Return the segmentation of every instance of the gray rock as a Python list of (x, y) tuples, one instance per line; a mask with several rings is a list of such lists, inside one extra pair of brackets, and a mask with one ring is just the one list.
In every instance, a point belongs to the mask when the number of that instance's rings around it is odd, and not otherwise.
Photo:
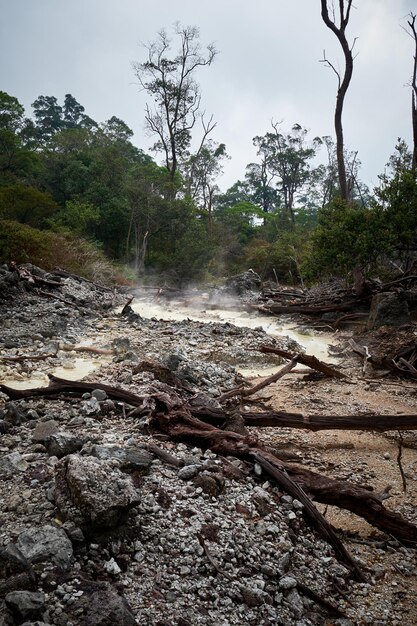
[(93, 457), (85, 457), (74, 455), (68, 455), (58, 462), (55, 467), (56, 476), (55, 499), (57, 505), (64, 517), (72, 521), (84, 530), (93, 530), (97, 528), (112, 527), (118, 524), (126, 515), (128, 511), (140, 501), (140, 496), (131, 479), (119, 470), (113, 468), (109, 462), (99, 460)]
[(132, 447), (122, 448), (117, 446), (105, 445), (93, 445), (87, 453), (103, 461), (116, 460), (120, 463), (120, 469), (131, 469), (146, 472), (149, 468), (154, 458), (147, 450)]
[(28, 464), (18, 452), (13, 452), (0, 458), (0, 478), (8, 478), (20, 472), (24, 472), (28, 468)]
[(77, 543), (79, 544), (84, 542), (85, 538), (83, 533), (81, 529), (72, 522), (67, 520), (62, 527), (65, 531), (70, 539), (72, 543)]
[(40, 422), (37, 424), (32, 436), (32, 441), (36, 443), (40, 442), (41, 443), (45, 442), (50, 436), (59, 431), (59, 424), (54, 420), (46, 420), (48, 421)]
[(20, 425), (26, 421), (26, 418), (24, 414), (17, 406), (14, 402), (8, 402), (6, 405), (6, 412), (7, 420), (14, 425)]
[(91, 397), (90, 399), (82, 403), (81, 409), (80, 409), (82, 414), (87, 416), (90, 415), (98, 414), (100, 411), (100, 405), (98, 401), (95, 397)]
[(231, 294), (240, 296), (245, 294), (251, 291), (259, 291), (261, 284), (261, 279), (259, 275), (251, 269), (238, 275), (230, 277), (226, 282), (224, 286), (224, 291)]
[(99, 401), (103, 401), (107, 399), (107, 394), (104, 390), (98, 389), (96, 389), (92, 391), (91, 395)]
[(0, 434), (5, 434), (11, 431), (12, 429), (12, 424), (9, 422), (5, 420), (0, 420)]
[(77, 617), (76, 622), (78, 626), (136, 626), (137, 623), (130, 607), (126, 600), (115, 592), (109, 584), (97, 583), (89, 582), (88, 588), (82, 597), (77, 600), (72, 606), (80, 612)]
[(368, 329), (375, 329), (385, 325), (397, 327), (409, 322), (410, 318), (408, 304), (403, 294), (389, 293), (380, 293), (373, 296), (368, 321)]
[(279, 585), (280, 589), (282, 589), (286, 590), (295, 588), (297, 584), (297, 582), (295, 578), (291, 576), (283, 576), (279, 581)]
[(49, 456), (54, 456), (61, 458), (69, 454), (71, 454), (81, 449), (85, 441), (85, 440), (73, 434), (62, 431), (52, 434), (49, 438), (46, 443)]
[(181, 468), (178, 472), (178, 478), (182, 479), (183, 480), (189, 480), (195, 477), (199, 472), (202, 467), (203, 466), (199, 465), (195, 464), (196, 465), (188, 465)]
[(130, 340), (126, 337), (120, 337), (118, 338), (114, 338), (112, 346), (114, 351), (116, 355), (124, 354), (125, 353), (129, 350), (130, 346)]
[(5, 600), (7, 606), (12, 612), (16, 616), (21, 619), (36, 619), (41, 616), (45, 606), (45, 595), (41, 592), (19, 591), (15, 591), (6, 595)]
[(39, 415), (36, 410), (32, 409), (31, 409), (26, 412), (26, 419), (29, 420), (35, 420), (39, 419)]
[(297, 618), (301, 618), (303, 614), (304, 610), (304, 606), (301, 598), (297, 590), (294, 588), (290, 590), (290, 591), (287, 597), (287, 601), (290, 605), (292, 610)]
[(113, 557), (109, 561), (105, 561), (104, 564), (104, 568), (107, 573), (115, 576), (120, 574), (122, 570), (121, 569)]
[(31, 528), (21, 533), (18, 538), (17, 542), (17, 546), (24, 556), (32, 563), (36, 562), (51, 561), (56, 565), (66, 569), (68, 568), (73, 553), (72, 544), (64, 530), (49, 525), (38, 528)]
[(10, 543), (5, 547), (0, 549), (0, 597), (10, 592), (23, 589), (33, 589), (36, 581), (34, 573), (31, 565), (15, 544)]
[(264, 597), (265, 594), (261, 591), (257, 589), (251, 589), (247, 587), (241, 587), (241, 593), (243, 597), (245, 604), (250, 607), (254, 607), (262, 605), (265, 602)]
[[(140, 360), (138, 355), (134, 352), (132, 350), (128, 350), (130, 351), (125, 352), (121, 358), (120, 356), (121, 360), (133, 363), (139, 363)], [(116, 362), (118, 362), (118, 358), (117, 356), (116, 358)]]

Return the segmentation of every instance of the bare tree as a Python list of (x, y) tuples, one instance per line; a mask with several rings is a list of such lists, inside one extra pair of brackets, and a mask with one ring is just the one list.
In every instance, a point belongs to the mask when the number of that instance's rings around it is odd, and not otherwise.
[(345, 200), (349, 200), (349, 191), (346, 171), (344, 149), (344, 139), (342, 121), (342, 117), (344, 101), (352, 76), (353, 70), (353, 55), (352, 53), (355, 42), (350, 46), (346, 37), (346, 29), (349, 22), (350, 14), (353, 0), (338, 0), (338, 10), (336, 11), (334, 1), (331, 2), (331, 17), (329, 13), (328, 0), (321, 0), (321, 15), (323, 20), (326, 25), (336, 36), (342, 48), (345, 60), (345, 64), (343, 76), (328, 59), (324, 56), (323, 62), (335, 72), (338, 78), (338, 87), (334, 119), (335, 127), (338, 170), (338, 174), (341, 197)]
[(417, 15), (410, 12), (408, 22), (409, 31), (407, 31), (414, 40), (414, 45), (413, 68), (411, 81), (412, 99), (412, 118), (413, 140), (413, 152), (412, 167), (415, 172), (417, 169), (417, 39), (416, 16)]
[[(161, 31), (155, 41), (147, 45), (148, 57), (145, 62), (133, 64), (135, 74), (144, 90), (152, 97), (154, 104), (152, 108), (148, 103), (145, 111), (146, 126), (151, 133), (156, 135), (157, 140), (153, 147), (154, 151), (160, 151), (164, 154), (165, 164), (172, 182), (182, 159), (186, 159), (191, 141), (191, 132), (198, 118), (203, 118), (204, 114), (200, 113), (201, 93), (195, 78), (197, 68), (211, 65), (217, 53), (213, 44), (207, 46), (205, 56), (202, 52), (199, 40), (199, 30), (195, 27), (183, 27), (176, 23), (174, 32), (180, 39), (179, 49), (173, 58), (169, 56), (171, 49), (171, 42), (165, 30)], [(203, 125), (204, 137), (208, 135), (215, 126), (211, 118), (208, 124)]]

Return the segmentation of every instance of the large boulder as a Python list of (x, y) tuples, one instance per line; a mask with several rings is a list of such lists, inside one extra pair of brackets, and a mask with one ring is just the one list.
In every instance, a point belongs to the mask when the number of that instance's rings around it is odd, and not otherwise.
[(224, 288), (225, 292), (232, 295), (243, 296), (250, 292), (255, 292), (259, 291), (261, 284), (261, 279), (259, 275), (251, 269), (241, 274), (230, 277), (225, 283)]
[(391, 292), (384, 292), (373, 295), (368, 321), (368, 329), (372, 330), (384, 326), (389, 326), (398, 327), (409, 322), (410, 319), (408, 303), (404, 294), (399, 294)]
[(140, 496), (133, 484), (131, 477), (114, 468), (111, 462), (103, 461), (93, 457), (84, 457), (76, 455), (68, 455), (55, 465), (56, 476), (55, 497), (56, 504), (65, 518), (72, 521), (86, 531), (90, 531), (116, 526), (125, 518), (129, 510), (140, 502)]

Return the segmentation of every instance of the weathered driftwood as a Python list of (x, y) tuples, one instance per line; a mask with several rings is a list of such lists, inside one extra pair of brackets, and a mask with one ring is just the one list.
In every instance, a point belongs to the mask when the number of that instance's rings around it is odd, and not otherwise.
[(417, 430), (417, 414), (401, 415), (347, 415), (343, 416), (335, 415), (304, 415), (295, 413), (271, 412), (242, 412), (246, 426), (267, 427), (286, 427), (297, 428), (315, 431), (322, 430), (357, 430), (375, 432), (384, 432), (394, 430)]
[(111, 292), (112, 288), (90, 280), (86, 278), (69, 272), (61, 268), (57, 267), (52, 272), (54, 275), (66, 278), (71, 278), (81, 283), (85, 283), (90, 284), (98, 288), (103, 291)]
[(77, 310), (81, 310), (82, 308), (86, 309), (89, 308), (85, 305), (64, 298), (43, 290), (38, 288), (35, 292), (42, 296), (55, 300), (59, 301), (69, 306), (76, 308)]
[(243, 397), (247, 397), (256, 393), (267, 386), (276, 382), (281, 378), (292, 370), (297, 364), (299, 357), (298, 353), (291, 359), (292, 360), (276, 373), (270, 376), (258, 384), (247, 389), (242, 385), (226, 392), (217, 398), (218, 402), (222, 402), (229, 398), (239, 395)]
[[(397, 415), (349, 415), (345, 416), (331, 415), (304, 415), (300, 413), (277, 411), (268, 411), (256, 412), (240, 410), (240, 415), (244, 420), (245, 426), (254, 427), (285, 427), (316, 431), (321, 430), (360, 430), (372, 432), (384, 432), (394, 430), (417, 430), (417, 414)], [(51, 383), (46, 387), (27, 389), (15, 389), (0, 383), (0, 390), (14, 400), (40, 396), (55, 396), (62, 393), (71, 392), (80, 394), (97, 389), (105, 391), (110, 398), (134, 407), (143, 408), (143, 412), (137, 410), (134, 415), (147, 415), (150, 409), (145, 397), (110, 385), (77, 381), (69, 381), (50, 375)], [(214, 426), (221, 426), (229, 419), (230, 414), (226, 409), (184, 403), (187, 409), (194, 417)], [(152, 394), (153, 403), (167, 402), (168, 394)], [(173, 407), (176, 400), (172, 400)]]
[(10, 271), (17, 273), (20, 279), (28, 282), (34, 284), (46, 286), (54, 288), (61, 287), (61, 282), (57, 281), (50, 280), (34, 274), (28, 269), (22, 266), (18, 266), (16, 263), (12, 262), (9, 265)]
[(284, 358), (291, 360), (297, 356), (298, 362), (326, 375), (326, 376), (339, 379), (347, 379), (348, 377), (343, 372), (321, 361), (314, 356), (302, 353), (297, 355), (292, 352), (270, 346), (261, 346), (260, 351), (263, 353), (269, 353), (276, 354)]
[(132, 311), (132, 308), (130, 306), (135, 296), (131, 295), (123, 307), (121, 313), (122, 316), (127, 315)]
[(69, 344), (60, 344), (59, 349), (65, 351), (86, 352), (94, 354), (106, 355), (110, 355), (114, 353), (113, 349), (108, 349), (100, 348), (92, 346), (85, 346)]
[(310, 305), (306, 304), (302, 305), (297, 304), (285, 305), (275, 303), (254, 307), (263, 312), (270, 312), (276, 314), (286, 314), (293, 313), (311, 315), (321, 315), (328, 312), (343, 312), (352, 310), (364, 305), (364, 301), (358, 298), (357, 299), (348, 301), (343, 303), (337, 303), (325, 305)]
[(47, 387), (43, 387), (30, 389), (14, 389), (3, 384), (0, 384), (0, 390), (11, 398), (15, 400), (39, 396), (53, 396), (68, 392), (72, 392), (80, 394), (96, 389), (100, 389), (106, 392), (109, 397), (135, 407), (140, 405), (143, 401), (143, 397), (137, 395), (132, 393), (109, 385), (98, 383), (89, 383), (78, 381), (70, 381), (51, 375), (49, 377), (51, 381)]

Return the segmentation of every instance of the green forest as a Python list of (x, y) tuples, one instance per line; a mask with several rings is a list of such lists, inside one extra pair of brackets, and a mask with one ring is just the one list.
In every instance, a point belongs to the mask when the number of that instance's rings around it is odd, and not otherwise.
[[(145, 58), (132, 69), (148, 99), (143, 122), (155, 141), (150, 155), (132, 142), (133, 132), (116, 114), (106, 121), (95, 121), (71, 93), (60, 102), (54, 95), (39, 95), (33, 102), (31, 112), (26, 111), (15, 95), (0, 91), (0, 262), (33, 262), (47, 269), (57, 266), (103, 281), (124, 280), (139, 282), (161, 276), (167, 283), (182, 287), (191, 282), (214, 281), (252, 267), (263, 279), (308, 284), (328, 276), (339, 276), (349, 282), (357, 269), (365, 276), (386, 276), (413, 268), (417, 241), (417, 186), (416, 151), (400, 138), (375, 189), (370, 189), (361, 180), (358, 153), (346, 150), (340, 119), (353, 68), (352, 47), (345, 46), (347, 23), (337, 28), (327, 15), (328, 25), (335, 33), (345, 54), (345, 74), (339, 75), (335, 121), (336, 141), (329, 136), (319, 137), (297, 120), (289, 127), (273, 121), (265, 124), (265, 134), (253, 138), (253, 160), (235, 183), (223, 193), (217, 184), (227, 158), (227, 146), (216, 138), (216, 121), (204, 114), (198, 76), (200, 71), (209, 71), (218, 54), (213, 45), (203, 46), (197, 28), (176, 26), (172, 35), (162, 30), (145, 50)], [(416, 62), (414, 58), (411, 111), (416, 133)], [(407, 28), (417, 42), (412, 14)]]

